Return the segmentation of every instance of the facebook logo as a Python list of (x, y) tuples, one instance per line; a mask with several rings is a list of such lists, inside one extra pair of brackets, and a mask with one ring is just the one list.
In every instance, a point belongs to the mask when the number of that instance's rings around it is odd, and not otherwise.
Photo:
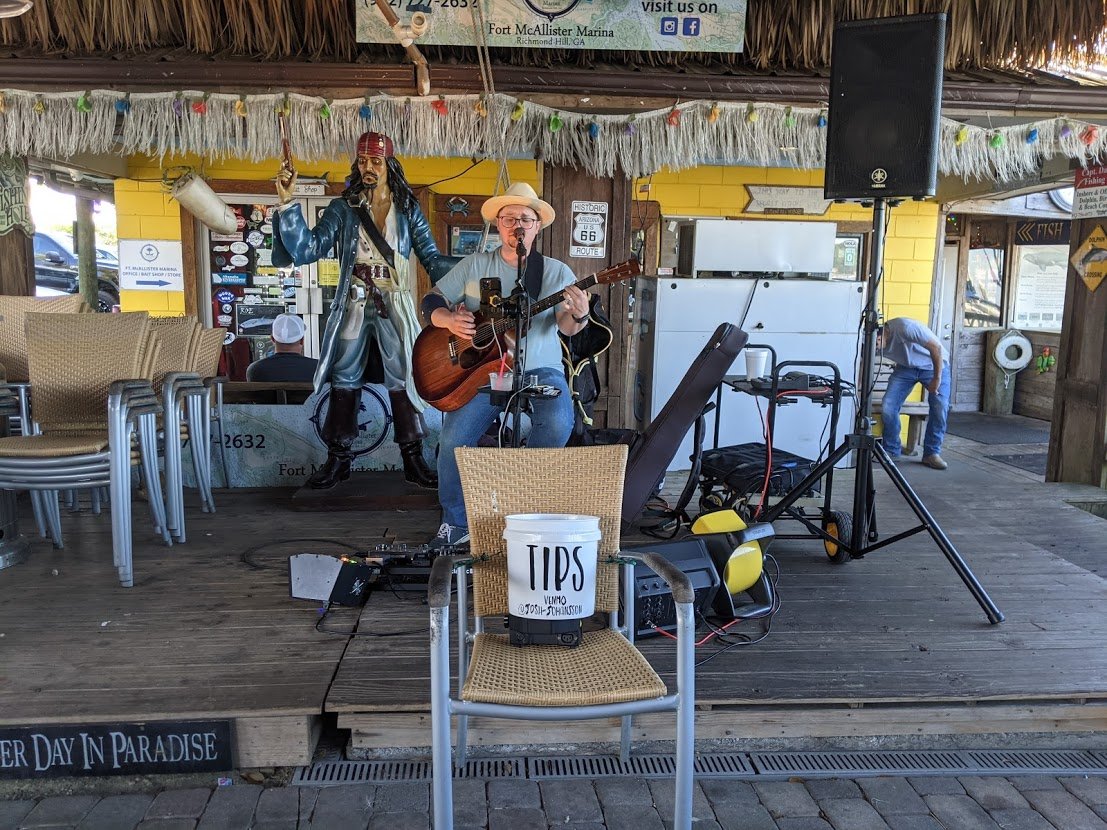
[(687, 17), (682, 19), (682, 31), (684, 36), (690, 36), (694, 37), (700, 35), (700, 18), (696, 17)]
[(678, 20), (674, 17), (662, 17), (660, 24), (660, 33), (663, 35), (676, 35), (678, 30)]

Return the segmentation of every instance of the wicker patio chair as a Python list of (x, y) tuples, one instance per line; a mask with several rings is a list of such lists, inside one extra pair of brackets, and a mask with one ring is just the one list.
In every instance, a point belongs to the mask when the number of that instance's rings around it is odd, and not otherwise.
[(180, 542), (186, 541), (184, 514), (182, 458), (181, 448), (190, 435), (189, 424), (182, 420), (182, 401), (194, 394), (202, 395), (204, 389), (202, 379), (194, 370), (202, 328), (196, 317), (155, 317), (151, 322), (159, 337), (161, 349), (153, 377), (155, 393), (159, 395), (163, 408), (163, 445), (165, 459), (167, 522), (170, 533)]
[[(625, 445), (555, 449), (460, 448), (456, 451), (471, 536), (471, 556), (442, 556), (434, 561), (428, 591), (430, 614), (434, 826), (440, 830), (453, 827), (450, 718), (457, 715), (457, 764), (464, 763), (468, 716), (478, 716), (548, 721), (622, 717), (624, 758), (630, 751), (630, 716), (640, 713), (672, 710), (677, 713), (675, 828), (690, 828), (691, 817), (694, 727), (693, 590), (687, 575), (656, 553), (620, 553), (621, 508), (626, 449)], [(607, 613), (607, 628), (586, 632), (579, 647), (511, 645), (506, 634), (484, 629), (485, 618), (501, 619), (508, 613), (506, 545), (503, 536), (507, 515), (522, 513), (586, 513), (601, 518), (595, 611)], [(633, 564), (643, 561), (671, 586), (677, 609), (677, 689), (672, 694), (633, 643)], [(450, 695), (449, 640), (449, 603), (453, 573), (458, 579), (458, 695)], [(472, 569), (474, 634), (468, 633), (467, 570)], [(620, 581), (623, 594), (623, 626), (618, 625)]]
[[(30, 406), (27, 384), (28, 378), (24, 318), (27, 312), (68, 314), (92, 311), (79, 294), (48, 298), (1, 295), (0, 300), (0, 362), (4, 367), (4, 382), (18, 396), (19, 406), (18, 416), (20, 434), (31, 433)], [(41, 492), (32, 492), (31, 497), (34, 516), (41, 537), (47, 538), (46, 510)]]
[(212, 491), (211, 446), (211, 426), (215, 424), (218, 449), (222, 468), (224, 472), (224, 483), (228, 484), (223, 432), (223, 378), (219, 376), (219, 364), (227, 329), (219, 327), (200, 331), (192, 370), (203, 382), (203, 395), (191, 394), (188, 399), (188, 423), (193, 439), (190, 443), (194, 468), (205, 511), (216, 512)]
[(7, 383), (27, 383), (28, 371), (24, 318), (27, 313), (57, 313), (70, 314), (91, 311), (80, 295), (69, 295), (52, 298), (43, 298), (2, 295), (0, 299), (0, 362), (4, 366)]
[(27, 313), (25, 325), (29, 373), (32, 393), (35, 434), (0, 439), (0, 489), (42, 491), (54, 543), (62, 546), (57, 491), (61, 490), (109, 487), (111, 495), (113, 558), (123, 587), (133, 584), (131, 533), (131, 465), (142, 463), (155, 525), (165, 541), (169, 542), (157, 468), (155, 419), (160, 410), (150, 380), (159, 350), (146, 313), (106, 315), (78, 314), (63, 315)]

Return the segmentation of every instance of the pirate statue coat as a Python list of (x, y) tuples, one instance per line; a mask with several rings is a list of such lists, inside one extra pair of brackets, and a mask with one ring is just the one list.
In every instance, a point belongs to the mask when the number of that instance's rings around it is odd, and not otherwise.
[[(412, 291), (415, 275), (409, 259), (413, 250), (435, 283), (458, 261), (439, 253), (428, 224), (393, 154), (392, 140), (376, 132), (361, 136), (349, 188), (326, 207), (314, 228), (308, 228), (299, 205), (293, 203), (279, 209), (274, 225), (273, 264), (279, 267), (305, 264), (336, 254), (339, 261), (339, 281), (326, 326), (315, 381), (317, 391), (330, 382), (329, 406), (323, 433), (328, 445), (328, 463), (309, 478), (308, 487), (329, 488), (349, 476), (361, 389), (375, 344), (390, 399), (396, 441), (400, 446), (406, 479), (423, 486), (436, 487), (436, 478), (423, 459), (422, 440), (426, 435), (421, 412), (428, 405), (418, 396), (411, 381), (411, 348), (420, 328)], [(372, 201), (381, 180), (370, 171), (374, 162), (387, 178), (387, 213)]]

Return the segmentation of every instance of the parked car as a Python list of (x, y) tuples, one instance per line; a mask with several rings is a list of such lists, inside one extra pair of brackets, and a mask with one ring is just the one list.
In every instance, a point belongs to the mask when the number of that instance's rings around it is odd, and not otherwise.
[[(74, 294), (79, 293), (78, 258), (68, 243), (49, 233), (39, 231), (34, 233), (34, 253), (36, 294), (40, 296), (63, 293)], [(98, 311), (109, 311), (119, 303), (118, 274), (118, 260), (111, 252), (97, 247)]]

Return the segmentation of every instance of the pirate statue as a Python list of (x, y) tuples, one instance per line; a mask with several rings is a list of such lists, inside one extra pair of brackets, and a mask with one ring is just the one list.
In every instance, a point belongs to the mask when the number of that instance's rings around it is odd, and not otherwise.
[(339, 281), (326, 326), (314, 381), (317, 391), (330, 381), (329, 406), (322, 433), (329, 449), (326, 464), (310, 476), (305, 486), (327, 490), (349, 477), (363, 382), (381, 380), (366, 369), (379, 363), (390, 399), (395, 441), (399, 444), (406, 481), (428, 488), (437, 488), (437, 477), (423, 457), (424, 422), (421, 412), (428, 405), (416, 394), (411, 377), (411, 348), (420, 328), (412, 292), (416, 274), (410, 256), (413, 250), (435, 283), (458, 261), (439, 253), (426, 220), (394, 154), (390, 137), (371, 131), (360, 136), (347, 189), (326, 207), (314, 228), (308, 229), (299, 205), (292, 202), (296, 172), (288, 158), (283, 162), (275, 183), (280, 202), (274, 228), (273, 263), (280, 267), (305, 264), (336, 254), (340, 264)]

